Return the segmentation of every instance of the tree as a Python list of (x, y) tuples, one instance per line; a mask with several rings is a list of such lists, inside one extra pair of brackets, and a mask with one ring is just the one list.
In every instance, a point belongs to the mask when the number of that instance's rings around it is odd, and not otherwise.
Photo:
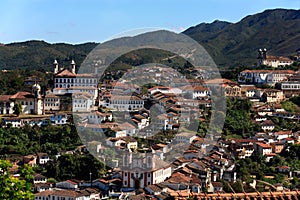
[(11, 199), (17, 200), (26, 199), (33, 200), (34, 196), (31, 191), (32, 169), (28, 166), (25, 165), (21, 170), (21, 178), (16, 178), (12, 177), (9, 171), (11, 169), (12, 165), (9, 161), (4, 160), (0, 160), (0, 199), (6, 200)]
[(13, 109), (14, 111), (14, 115), (15, 113), (18, 117), (21, 113), (22, 111), (22, 105), (20, 103), (16, 102), (14, 105)]

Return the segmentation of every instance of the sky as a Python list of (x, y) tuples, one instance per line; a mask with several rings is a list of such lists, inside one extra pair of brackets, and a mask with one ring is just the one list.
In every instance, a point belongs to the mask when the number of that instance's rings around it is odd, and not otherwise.
[(179, 32), (203, 22), (209, 23), (218, 20), (233, 22), (238, 22), (245, 16), (258, 13), (268, 9), (281, 8), (296, 9), (300, 9), (300, 0), (198, 0), (0, 0), (0, 43), (5, 43), (18, 42), (30, 40), (43, 40), (47, 42), (54, 43), (62, 42), (75, 44), (87, 42), (102, 42), (122, 33), (136, 29), (147, 28), (154, 28), (165, 29)]

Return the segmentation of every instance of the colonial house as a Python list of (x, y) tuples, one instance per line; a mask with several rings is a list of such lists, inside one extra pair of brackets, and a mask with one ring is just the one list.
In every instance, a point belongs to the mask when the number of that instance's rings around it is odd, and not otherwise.
[(175, 142), (178, 143), (192, 143), (193, 140), (197, 138), (197, 135), (196, 137), (195, 133), (186, 132), (183, 132), (176, 134), (174, 138)]
[(32, 86), (32, 93), (28, 92), (17, 92), (16, 94), (12, 95), (0, 95), (0, 110), (1, 114), (13, 114), (13, 108), (15, 104), (16, 103), (17, 103), (21, 104), (22, 110), (22, 114), (39, 114), (37, 115), (43, 114), (43, 102), (41, 94), (41, 87), (37, 84), (36, 84)]
[(113, 120), (113, 116), (111, 112), (104, 112), (94, 111), (96, 112), (92, 112), (88, 114), (87, 119), (88, 119), (88, 123), (93, 124), (99, 124), (106, 121), (111, 121)]
[(37, 163), (41, 165), (43, 165), (50, 161), (51, 160), (48, 154), (46, 153), (38, 153), (37, 156)]
[(46, 183), (47, 181), (47, 177), (44, 176), (40, 174), (34, 174), (33, 177), (33, 182), (34, 184), (39, 183)]
[(270, 154), (272, 153), (272, 149), (271, 145), (260, 142), (256, 142), (255, 144), (255, 148), (258, 153), (262, 155)]
[[(97, 92), (98, 92), (97, 88), (98, 84), (96, 69), (94, 74), (90, 74), (76, 73), (76, 65), (73, 59), (71, 62), (70, 67), (69, 69), (65, 68), (63, 68), (59, 69), (57, 60), (55, 60), (53, 64), (53, 74), (54, 86), (53, 93), (56, 95), (63, 95), (71, 93), (71, 94), (76, 93), (88, 93), (93, 96), (92, 97), (93, 103), (94, 104), (98, 94)], [(75, 111), (79, 110), (78, 111), (82, 110), (80, 107), (76, 107)], [(74, 105), (73, 108), (75, 107)]]
[(56, 59), (53, 64), (54, 84), (54, 90), (57, 88), (69, 88), (74, 86), (89, 87), (93, 87), (97, 88), (98, 83), (97, 79), (96, 74), (76, 74), (76, 63), (72, 59), (69, 69), (65, 68), (61, 68), (59, 71), (59, 67)]
[(10, 99), (11, 95), (0, 95), (0, 113), (1, 115), (5, 114), (3, 115), (8, 114), (12, 114), (14, 112), (13, 109), (14, 104), (12, 100)]
[(267, 121), (263, 121), (261, 124), (261, 129), (262, 127), (263, 131), (268, 132), (274, 130), (275, 126), (275, 124), (270, 120), (265, 120)]
[(193, 99), (209, 99), (211, 94), (210, 90), (206, 87), (199, 85), (195, 86), (184, 86), (181, 88), (183, 92), (184, 93), (188, 94)]
[(263, 92), (261, 96), (261, 100), (264, 102), (271, 103), (279, 103), (284, 100), (285, 97), (284, 96), (282, 91), (281, 90), (273, 89), (267, 89), (263, 90)]
[(6, 125), (6, 127), (10, 125), (10, 126), (15, 128), (19, 128), (25, 125), (23, 124), (22, 120), (18, 117), (7, 117), (9, 118), (4, 118), (3, 121), (5, 127)]
[(223, 94), (226, 96), (232, 97), (233, 96), (241, 96), (241, 87), (236, 83), (228, 79), (224, 79), (220, 78), (222, 79), (210, 79), (205, 81), (206, 86), (213, 92), (216, 94)]
[(72, 180), (68, 180), (60, 182), (57, 182), (56, 185), (57, 188), (68, 189), (75, 190), (79, 188), (80, 181), (73, 179)]
[(106, 143), (108, 146), (121, 148), (125, 148), (129, 150), (133, 150), (137, 149), (138, 145), (137, 142), (134, 138), (130, 137), (118, 137), (114, 138), (108, 138), (106, 141)]
[(51, 124), (52, 123), (55, 125), (63, 125), (67, 124), (67, 120), (68, 120), (67, 114), (63, 113), (57, 113), (55, 114), (51, 116), (50, 117)]
[(49, 91), (47, 91), (45, 96), (44, 99), (44, 108), (45, 112), (50, 111), (59, 111), (60, 109), (60, 97), (59, 95), (55, 95), (53, 92)]
[(292, 70), (244, 70), (240, 72), (238, 76), (238, 81), (239, 83), (250, 84), (266, 84), (274, 86), (275, 84), (288, 79), (288, 77), (292, 76), (295, 72)]
[(89, 93), (73, 93), (72, 96), (72, 111), (75, 112), (87, 112), (93, 109), (94, 103), (93, 95), (92, 95)]
[(118, 127), (122, 130), (124, 130), (126, 132), (126, 136), (132, 136), (137, 134), (138, 132), (138, 130), (133, 124), (126, 122), (122, 123), (118, 123)]
[(124, 165), (121, 172), (122, 176), (122, 183), (123, 187), (128, 188), (137, 188), (135, 189), (143, 188), (149, 185), (160, 183), (164, 181), (169, 177), (171, 176), (172, 172), (172, 167), (166, 163), (162, 161), (156, 156), (155, 156), (151, 154), (146, 156), (139, 159), (138, 158), (134, 158), (134, 159), (129, 155), (125, 155), (123, 159), (128, 161), (124, 162), (123, 161)]
[(107, 100), (104, 106), (109, 108), (113, 110), (120, 111), (135, 111), (143, 108), (144, 106), (144, 101), (141, 97), (137, 96), (132, 96), (120, 95), (118, 96), (112, 96), (111, 99)]

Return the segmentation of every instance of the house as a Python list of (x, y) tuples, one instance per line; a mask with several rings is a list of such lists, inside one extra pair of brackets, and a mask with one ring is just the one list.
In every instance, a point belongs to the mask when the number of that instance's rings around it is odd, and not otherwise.
[(33, 177), (33, 182), (34, 184), (39, 183), (46, 183), (47, 181), (47, 177), (44, 176), (40, 174), (34, 174)]
[(36, 165), (37, 165), (38, 161), (37, 163), (37, 156), (35, 155), (27, 155), (23, 157), (23, 163), (29, 165), (33, 167)]
[(129, 150), (137, 149), (138, 145), (137, 141), (133, 138), (128, 136), (128, 137), (109, 138), (106, 140), (106, 144), (109, 146), (113, 147), (113, 146), (121, 148), (125, 148)]
[(154, 185), (149, 185), (145, 187), (145, 190), (147, 194), (153, 195), (157, 195), (161, 194), (164, 188), (165, 187), (161, 184), (152, 184)]
[(288, 77), (292, 76), (295, 72), (292, 70), (244, 70), (240, 72), (238, 76), (238, 81), (239, 83), (248, 84), (265, 84), (273, 86), (275, 86), (276, 83), (279, 83), (283, 81), (288, 79)]
[(24, 126), (23, 121), (22, 122), (21, 118), (17, 117), (10, 117), (8, 118), (3, 118), (3, 122), (6, 127), (10, 126), (15, 128), (19, 128), (23, 126)]
[(63, 113), (57, 113), (54, 115), (50, 116), (50, 120), (52, 124), (57, 125), (63, 125), (67, 124), (67, 119), (68, 121), (67, 114)]
[(194, 133), (186, 132), (183, 132), (176, 134), (174, 138), (174, 141), (177, 143), (192, 143), (193, 140), (199, 136), (194, 135), (196, 134)]
[(220, 182), (211, 182), (211, 183), (213, 187), (213, 193), (218, 193), (223, 192), (223, 184)]
[(275, 142), (270, 144), (272, 148), (272, 152), (277, 154), (281, 153), (284, 148), (284, 144), (280, 142)]
[(72, 180), (61, 181), (63, 182), (58, 182), (55, 184), (57, 188), (68, 189), (75, 190), (79, 188), (79, 183), (81, 182), (75, 179), (70, 179)]
[(93, 124), (99, 124), (103, 122), (110, 121), (114, 120), (113, 119), (113, 116), (111, 112), (105, 112), (93, 111), (87, 116), (88, 122), (88, 123)]
[(94, 97), (90, 93), (82, 92), (72, 93), (72, 111), (75, 112), (87, 112), (93, 109), (94, 103)]
[(241, 97), (252, 98), (256, 96), (257, 94), (257, 88), (253, 85), (240, 85), (241, 87)]
[(0, 113), (3, 114), (13, 114), (13, 108), (16, 103), (22, 104), (21, 105), (22, 109), (21, 114), (36, 114), (40, 115), (43, 114), (43, 103), (41, 93), (41, 89), (40, 85), (36, 84), (35, 83), (32, 87), (32, 93), (28, 92), (20, 91), (13, 95), (0, 95)]
[(265, 89), (262, 94), (261, 96), (261, 100), (262, 102), (273, 103), (279, 103), (285, 99), (285, 98), (282, 91), (281, 90), (273, 89)]
[(258, 153), (262, 155), (270, 154), (272, 153), (272, 149), (271, 145), (260, 142), (256, 142), (255, 144), (255, 148)]
[(286, 131), (279, 131), (274, 133), (275, 138), (280, 141), (281, 140), (288, 138), (292, 136), (292, 130), (288, 130)]
[(119, 123), (118, 126), (120, 129), (125, 131), (126, 132), (126, 136), (132, 136), (137, 134), (138, 133), (138, 129), (132, 124), (128, 122), (123, 122), (125, 123)]
[(139, 130), (140, 130), (146, 127), (150, 124), (150, 119), (149, 114), (145, 114), (147, 113), (143, 114), (134, 114), (132, 117), (132, 121), (137, 125)]
[(276, 167), (276, 171), (280, 173), (290, 173), (290, 167), (288, 166), (283, 165), (285, 166), (280, 166)]
[(0, 114), (3, 115), (7, 114), (11, 114), (15, 111), (13, 111), (14, 104), (12, 100), (10, 99), (11, 95), (0, 95)]
[(181, 88), (183, 92), (183, 93), (187, 94), (193, 99), (206, 99), (210, 98), (211, 93), (209, 89), (210, 88), (205, 87), (201, 85), (192, 86), (188, 85), (189, 86), (185, 86), (181, 87)]
[(59, 95), (55, 95), (52, 91), (46, 91), (46, 94), (44, 98), (44, 108), (45, 112), (50, 111), (50, 112), (55, 111), (59, 111), (60, 109), (60, 97)]
[(189, 190), (192, 192), (196, 193), (200, 193), (202, 190), (202, 181), (197, 174), (196, 174), (192, 172), (187, 174), (180, 171), (177, 171), (173, 173), (170, 178), (167, 179), (163, 184), (169, 188), (170, 188), (177, 191), (180, 190), (180, 191), (185, 190)]
[(271, 120), (268, 120), (261, 122), (261, 128), (264, 130), (262, 131), (268, 132), (274, 130), (275, 126), (275, 125)]
[(114, 95), (109, 99), (105, 101), (104, 107), (107, 107), (113, 110), (122, 111), (136, 111), (141, 109), (144, 108), (144, 100), (140, 97), (135, 95), (131, 96), (123, 95)]
[(43, 165), (50, 161), (51, 160), (47, 153), (38, 153), (37, 156), (37, 162), (39, 165)]

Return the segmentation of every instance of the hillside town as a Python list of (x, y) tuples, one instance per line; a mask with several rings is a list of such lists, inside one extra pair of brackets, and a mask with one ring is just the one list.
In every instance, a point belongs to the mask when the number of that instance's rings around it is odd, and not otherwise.
[[(58, 60), (53, 61), (52, 76), (53, 86), (44, 91), (36, 77), (27, 77), (25, 84), (31, 91), (20, 91), (11, 95), (0, 95), (0, 111), (2, 128), (24, 129), (28, 127), (66, 126), (75, 125), (83, 144), (72, 150), (57, 152), (40, 152), (30, 155), (17, 155), (11, 158), (15, 168), (23, 164), (28, 164), (34, 168), (43, 167), (64, 154), (83, 154), (88, 152), (109, 166), (105, 174), (94, 180), (92, 172), (83, 180), (69, 179), (52, 182), (53, 177), (47, 177), (42, 173), (34, 173), (32, 188), (36, 200), (69, 199), (77, 200), (88, 199), (165, 199), (186, 199), (190, 197), (209, 198), (225, 198), (228, 193), (242, 199), (238, 194), (251, 192), (265, 194), (269, 192), (280, 196), (291, 193), (291, 199), (297, 199), (299, 187), (300, 167), (287, 162), (276, 162), (283, 153), (292, 152), (293, 146), (300, 144), (300, 129), (296, 127), (300, 119), (300, 111), (287, 109), (287, 102), (300, 95), (300, 70), (293, 70), (288, 67), (299, 61), (300, 52), (293, 58), (269, 56), (266, 49), (258, 49), (257, 68), (241, 70), (235, 80), (217, 77), (200, 76), (203, 71), (182, 83), (183, 75), (174, 73), (171, 69), (156, 64), (143, 70), (143, 74), (131, 68), (124, 73), (130, 74), (129, 79), (115, 80), (110, 71), (105, 78), (99, 77), (96, 66), (94, 73), (79, 73), (75, 61), (71, 60), (69, 68), (60, 68)], [(226, 110), (218, 110), (216, 99), (223, 99), (229, 112), (228, 106), (249, 105), (249, 120), (237, 123), (248, 123), (255, 128), (249, 130), (236, 130), (229, 134), (217, 130), (224, 118), (217, 119), (217, 125), (210, 125), (211, 116), (226, 115)], [(247, 174), (242, 168), (247, 168), (245, 163), (254, 158), (275, 168), (269, 174), (251, 173)], [(160, 81), (145, 85), (139, 83), (139, 80), (164, 80), (167, 84), (163, 85)], [(279, 125), (285, 120), (297, 128)], [(274, 184), (261, 180), (260, 176), (272, 180)], [(19, 170), (14, 170), (13, 177), (19, 177)], [(278, 174), (284, 178), (282, 182), (277, 181)], [(236, 191), (236, 187), (242, 187), (241, 192)]]

